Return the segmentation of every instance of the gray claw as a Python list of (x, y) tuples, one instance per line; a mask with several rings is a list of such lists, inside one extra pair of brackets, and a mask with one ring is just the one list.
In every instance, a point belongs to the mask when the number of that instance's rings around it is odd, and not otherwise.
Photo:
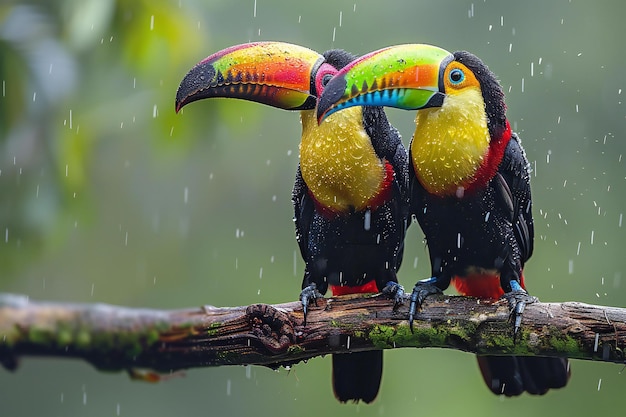
[(308, 306), (312, 300), (315, 306), (317, 306), (317, 298), (323, 298), (323, 294), (321, 294), (317, 289), (317, 285), (314, 283), (312, 283), (306, 287), (302, 290), (300, 294), (300, 298), (303, 310), (304, 320), (303, 325), (306, 326), (308, 310)]
[(521, 327), (522, 316), (527, 304), (531, 304), (538, 301), (537, 297), (531, 296), (523, 289), (519, 289), (504, 294), (502, 297), (506, 299), (509, 305), (511, 319), (514, 326), (514, 339), (518, 334)]
[(400, 305), (404, 304), (405, 292), (404, 287), (396, 282), (390, 280), (383, 289), (381, 293), (385, 295), (389, 298), (394, 300), (394, 310)]
[(420, 281), (415, 285), (410, 298), (409, 317), (409, 324), (411, 332), (413, 332), (413, 324), (416, 312), (420, 309), (424, 301), (429, 295), (442, 293), (441, 289), (429, 282), (432, 279)]

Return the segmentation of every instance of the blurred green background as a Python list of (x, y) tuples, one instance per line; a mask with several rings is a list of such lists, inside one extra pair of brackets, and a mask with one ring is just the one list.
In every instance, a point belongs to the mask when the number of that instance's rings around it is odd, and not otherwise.
[[(450, 50), (466, 49), (480, 56), (499, 76), (506, 92), (511, 123), (521, 136), (533, 169), (534, 212), (536, 219), (536, 250), (525, 271), (529, 291), (545, 301), (576, 301), (625, 307), (626, 225), (621, 225), (626, 201), (626, 123), (623, 19), (626, 9), (623, 1), (383, 1), (312, 1), (304, 3), (269, 0), (72, 0), (4, 1), (0, 6), (0, 292), (24, 293), (35, 299), (80, 302), (102, 302), (140, 307), (177, 308), (207, 304), (223, 306), (292, 301), (298, 296), (303, 268), (294, 238), (290, 193), (297, 163), (300, 128), (297, 114), (235, 100), (203, 101), (176, 115), (172, 107), (178, 83), (195, 62), (220, 49), (253, 40), (282, 40), (321, 51), (337, 46), (359, 54), (392, 44), (413, 42), (432, 43)], [(329, 358), (318, 358), (277, 373), (257, 366), (190, 370), (185, 376), (154, 385), (132, 381), (123, 373), (102, 373), (79, 361), (25, 358), (15, 374), (0, 369), (0, 416), (141, 416), (206, 415), (227, 416), (314, 415), (547, 416), (619, 414), (626, 405), (626, 376), (621, 365), (573, 361), (570, 386), (542, 397), (497, 398), (484, 387), (474, 357), (457, 351), (404, 349), (386, 352), (382, 390), (374, 405), (339, 405), (331, 395)], [(408, 287), (428, 274), (427, 253), (418, 227), (410, 228), (400, 281)], [(413, 112), (388, 111), (408, 145), (413, 129)]]

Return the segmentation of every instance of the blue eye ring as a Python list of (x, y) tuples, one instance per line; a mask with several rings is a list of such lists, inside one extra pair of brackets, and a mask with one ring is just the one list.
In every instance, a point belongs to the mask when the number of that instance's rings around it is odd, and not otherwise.
[(465, 76), (464, 71), (458, 68), (455, 68), (450, 71), (448, 77), (450, 82), (453, 84), (457, 85), (461, 83), (465, 80)]

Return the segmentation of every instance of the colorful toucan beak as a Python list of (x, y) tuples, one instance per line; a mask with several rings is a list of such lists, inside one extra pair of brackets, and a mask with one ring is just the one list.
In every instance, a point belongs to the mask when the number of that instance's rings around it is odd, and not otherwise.
[(311, 74), (324, 60), (323, 56), (312, 50), (296, 45), (279, 42), (260, 42), (234, 46), (220, 51), (204, 59), (189, 71), (180, 84), (176, 96), (176, 112), (188, 103), (205, 98), (220, 97), (237, 98), (253, 101), (288, 110), (315, 109), (316, 97), (311, 94)]
[(317, 117), (320, 122), (334, 112), (348, 107), (365, 105), (394, 107), (407, 110), (441, 106), (444, 98), (443, 89), (440, 83), (441, 75), (446, 65), (453, 60), (453, 55), (445, 50), (431, 45), (419, 44), (408, 44), (384, 48), (358, 58), (338, 72), (328, 83), (320, 97), (317, 109)]

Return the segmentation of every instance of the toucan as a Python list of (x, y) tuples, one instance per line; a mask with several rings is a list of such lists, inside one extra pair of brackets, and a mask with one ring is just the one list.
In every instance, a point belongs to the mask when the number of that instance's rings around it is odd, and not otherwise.
[[(416, 126), (410, 148), (411, 213), (415, 216), (424, 233), (431, 263), (431, 277), (418, 282), (412, 291), (409, 315), (411, 330), (416, 311), (428, 295), (443, 292), (451, 282), (461, 295), (495, 299), (506, 298), (511, 309), (515, 335), (519, 330), (524, 306), (537, 300), (525, 291), (523, 268), (533, 252), (534, 231), (530, 182), (530, 166), (517, 134), (513, 133), (507, 118), (503, 90), (497, 78), (479, 58), (467, 51), (449, 52), (433, 45), (409, 44), (389, 47), (368, 54), (347, 65), (330, 80), (318, 103), (317, 113), (320, 122), (339, 110), (361, 105), (379, 105), (417, 111)], [(515, 396), (525, 392), (542, 395), (550, 389), (564, 387), (570, 376), (568, 359), (549, 357), (478, 356), (479, 366), (487, 386), (497, 395)]]
[[(394, 300), (394, 308), (404, 300), (404, 289), (398, 284), (397, 272), (402, 260), (404, 239), (409, 217), (408, 153), (397, 130), (389, 123), (381, 107), (359, 107), (339, 113), (318, 125), (315, 110), (318, 98), (327, 83), (338, 70), (356, 58), (344, 50), (331, 50), (321, 54), (301, 46), (280, 42), (258, 42), (234, 46), (211, 55), (192, 68), (182, 81), (176, 94), (176, 110), (195, 100), (216, 97), (228, 97), (249, 100), (288, 110), (300, 111), (302, 133), (299, 151), (300, 156), (292, 198), (295, 214), (296, 237), (305, 266), (301, 295), (305, 326), (309, 305), (324, 295), (330, 285), (333, 295), (382, 292)], [(338, 401), (372, 402), (378, 394), (382, 373), (382, 351), (333, 354), (333, 387)], [(280, 135), (281, 129), (277, 126), (275, 134)]]

